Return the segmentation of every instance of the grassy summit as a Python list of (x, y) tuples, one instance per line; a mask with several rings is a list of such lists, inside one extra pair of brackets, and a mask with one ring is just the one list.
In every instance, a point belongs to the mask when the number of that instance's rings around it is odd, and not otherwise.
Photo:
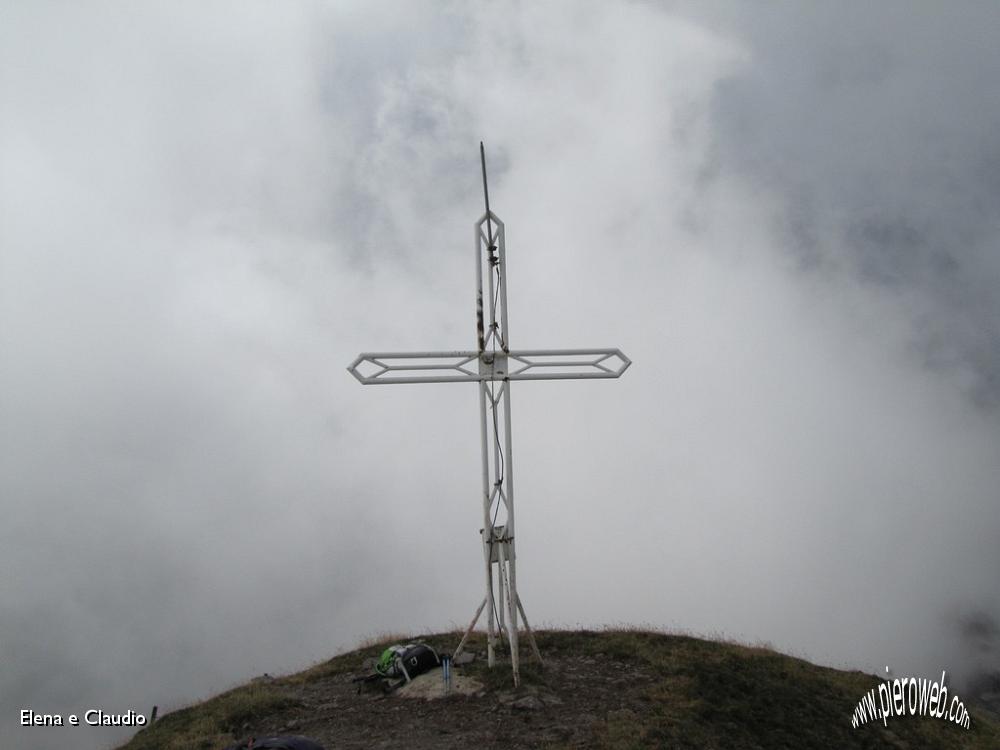
[[(546, 667), (540, 668), (522, 643), (522, 686), (514, 692), (508, 665), (502, 663), (490, 671), (482, 658), (455, 671), (478, 678), (485, 686), (477, 695), (427, 700), (358, 692), (351, 678), (368, 673), (364, 659), (378, 655), (388, 641), (341, 655), (296, 675), (255, 681), (190, 707), (174, 711), (140, 732), (120, 750), (219, 750), (237, 739), (278, 733), (307, 735), (332, 750), (379, 747), (434, 748), (768, 748), (1000, 748), (1000, 721), (970, 706), (971, 726), (968, 730), (942, 719), (904, 716), (852, 728), (851, 719), (858, 701), (880, 680), (870, 675), (821, 667), (765, 649), (666, 634), (626, 630), (600, 632), (542, 631), (537, 636)], [(408, 639), (426, 641), (445, 653), (456, 647), (457, 635), (450, 633)], [(472, 638), (472, 652), (485, 652), (485, 636)]]

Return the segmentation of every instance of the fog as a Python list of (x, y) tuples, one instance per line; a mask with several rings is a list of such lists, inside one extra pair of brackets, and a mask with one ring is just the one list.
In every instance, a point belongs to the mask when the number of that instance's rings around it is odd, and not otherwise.
[(477, 143), (486, 142), (492, 208), (506, 222), (511, 345), (515, 348), (620, 347), (635, 363), (619, 381), (518, 382), (511, 391), (517, 490), (519, 592), (533, 626), (570, 627), (628, 623), (756, 643), (835, 667), (958, 679), (999, 669), (1000, 483), (1000, 128), (998, 10), (989, 4), (882, 3), (876, 8), (630, 3), (520, 4), (383, 3), (6, 3), (0, 12), (0, 712), (2, 744), (29, 750), (112, 747), (129, 732), (19, 727), (19, 712), (170, 711), (261, 674), (295, 671), (379, 634), (464, 627), (482, 596), (477, 393), (474, 384), (362, 386), (344, 370), (360, 351), (473, 349), (475, 340), (474, 223), (483, 211)]

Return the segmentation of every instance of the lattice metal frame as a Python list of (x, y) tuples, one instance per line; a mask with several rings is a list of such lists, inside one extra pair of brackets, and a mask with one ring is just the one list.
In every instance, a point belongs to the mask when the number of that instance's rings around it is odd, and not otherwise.
[[(391, 353), (362, 353), (347, 369), (363, 384), (421, 383), (535, 380), (613, 378), (620, 377), (632, 362), (618, 349), (541, 349), (498, 352), (493, 359), (487, 351), (485, 359), (476, 351)], [(365, 375), (362, 371), (366, 364), (376, 368), (374, 374)]]
[(362, 384), (473, 382), (479, 383), (483, 527), (481, 531), (487, 591), (454, 654), (460, 653), (485, 608), (487, 612), (489, 666), (493, 667), (498, 636), (502, 631), (509, 641), (514, 685), (519, 684), (519, 616), (523, 622), (537, 660), (542, 660), (517, 591), (510, 382), (521, 380), (604, 379), (620, 377), (632, 363), (618, 348), (510, 350), (507, 305), (505, 225), (489, 207), (484, 155), (481, 144), (486, 211), (475, 224), (477, 296), (477, 351), (381, 352), (360, 354), (347, 369)]

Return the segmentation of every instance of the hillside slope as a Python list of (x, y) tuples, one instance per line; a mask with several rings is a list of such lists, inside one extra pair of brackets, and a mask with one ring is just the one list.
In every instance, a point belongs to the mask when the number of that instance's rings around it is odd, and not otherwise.
[[(657, 633), (618, 630), (601, 632), (546, 631), (538, 633), (544, 669), (522, 647), (522, 687), (513, 692), (508, 665), (489, 670), (482, 658), (455, 671), (484, 683), (475, 695), (426, 700), (369, 692), (359, 693), (352, 679), (370, 672), (366, 662), (388, 644), (378, 644), (336, 657), (299, 674), (276, 679), (262, 678), (201, 703), (169, 714), (141, 732), (119, 750), (220, 750), (237, 739), (279, 733), (306, 735), (323, 743), (328, 750), (375, 748), (650, 748), (1000, 748), (1000, 721), (972, 707), (969, 730), (942, 719), (904, 716), (852, 728), (851, 718), (862, 695), (880, 682), (874, 676), (821, 667), (765, 649)], [(457, 644), (455, 633), (416, 637), (448, 652)], [(473, 637), (472, 652), (485, 652), (485, 637)]]

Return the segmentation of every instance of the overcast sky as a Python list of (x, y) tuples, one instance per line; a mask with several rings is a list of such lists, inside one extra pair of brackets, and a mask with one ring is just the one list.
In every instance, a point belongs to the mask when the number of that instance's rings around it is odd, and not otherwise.
[(516, 348), (619, 346), (635, 363), (619, 381), (519, 383), (512, 391), (517, 488), (519, 591), (535, 626), (642, 624), (760, 643), (829, 666), (930, 676), (1000, 669), (1000, 252), (1000, 9), (990, 3), (769, 4), (575, 3), (52, 3), (6, 0), (0, 9), (0, 745), (37, 750), (105, 747), (123, 735), (82, 728), (51, 732), (17, 727), (19, 709), (61, 713), (179, 708), (260, 674), (294, 671), (380, 633), (438, 630), (465, 625), (482, 597), (477, 390), (471, 384), (362, 387), (344, 369), (360, 351), (466, 349), (475, 347), (473, 224), (482, 211), (477, 143), (487, 143), (493, 209), (506, 222), (511, 344)]

